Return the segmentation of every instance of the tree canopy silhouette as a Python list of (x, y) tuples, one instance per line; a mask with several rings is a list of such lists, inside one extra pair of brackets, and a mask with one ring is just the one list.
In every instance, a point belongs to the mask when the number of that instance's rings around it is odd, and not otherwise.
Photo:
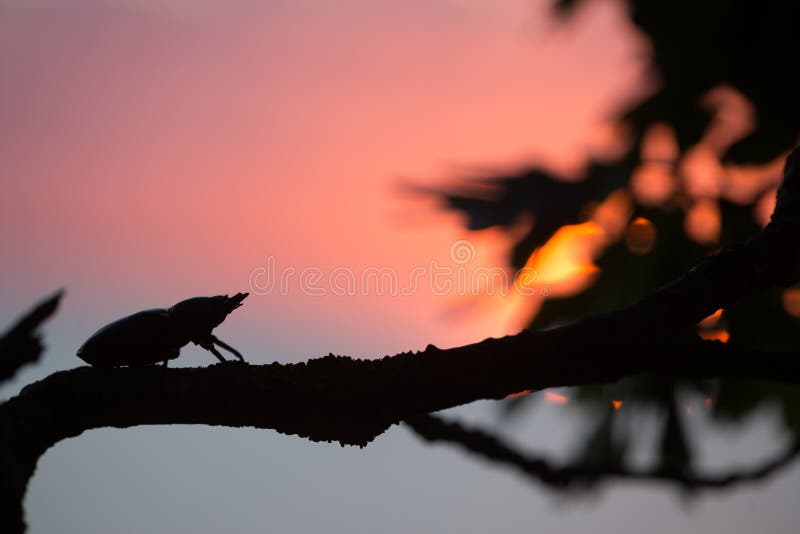
[[(800, 105), (793, 90), (793, 23), (800, 11), (800, 6), (778, 2), (707, 2), (630, 0), (627, 4), (631, 22), (647, 36), (650, 46), (648, 71), (657, 88), (641, 100), (618, 112), (612, 121), (629, 137), (620, 156), (589, 159), (579, 181), (534, 164), (511, 172), (470, 176), (442, 189), (419, 188), (440, 198), (442, 208), (463, 213), (467, 229), (501, 228), (517, 237), (519, 221), (534, 221), (510, 251), (509, 264), (518, 268), (535, 261), (537, 252), (559, 236), (554, 234), (567, 225), (593, 225), (605, 240), (594, 258), (598, 271), (591, 286), (583, 291), (546, 300), (529, 327), (538, 330), (634, 304), (644, 294), (668, 282), (698, 259), (758, 233), (774, 200), (783, 160), (800, 137)], [(637, 440), (636, 432), (614, 423), (616, 416), (611, 400), (624, 401), (627, 410), (652, 407), (663, 416), (660, 442), (653, 451), (659, 464), (690, 470), (694, 455), (685, 423), (684, 397), (687, 390), (705, 398), (707, 410), (715, 421), (740, 422), (766, 403), (778, 407), (790, 440), (800, 441), (800, 405), (797, 388), (770, 383), (733, 380), (677, 380), (639, 376), (608, 387), (583, 387), (571, 393), (572, 406), (588, 407), (604, 413), (579, 445), (574, 467), (579, 471), (588, 463), (618, 469)], [(722, 339), (730, 350), (796, 352), (800, 347), (797, 289), (772, 289), (722, 304), (697, 326), (701, 337)], [(585, 0), (556, 1), (556, 14), (565, 24)], [(507, 405), (507, 414), (520, 414), (537, 396), (519, 397)], [(474, 443), (454, 437), (450, 440), (476, 452)], [(608, 224), (606, 208), (613, 208), (618, 219)]]

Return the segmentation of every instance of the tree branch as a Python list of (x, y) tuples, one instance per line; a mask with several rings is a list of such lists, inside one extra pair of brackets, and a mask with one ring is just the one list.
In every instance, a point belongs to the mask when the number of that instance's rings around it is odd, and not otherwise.
[[(789, 158), (772, 221), (761, 234), (747, 242), (701, 260), (688, 273), (629, 308), (596, 316), (556, 329), (518, 334), (446, 350), (430, 346), (422, 353), (406, 353), (373, 361), (330, 356), (298, 364), (253, 366), (230, 364), (188, 369), (142, 368), (97, 369), (84, 367), (56, 373), (28, 387), (0, 407), (0, 457), (4, 474), (0, 502), (20, 502), (39, 456), (52, 444), (92, 428), (160, 424), (201, 424), (269, 428), (310, 438), (363, 446), (395, 422), (481, 399), (496, 399), (527, 389), (606, 383), (642, 373), (692, 377), (726, 377), (775, 379), (797, 383), (800, 376), (796, 359), (774, 355), (768, 360), (751, 360), (746, 351), (728, 351), (719, 344), (701, 342), (692, 334), (696, 322), (747, 293), (776, 285), (788, 286), (800, 279), (800, 157), (796, 150)], [(21, 506), (17, 523), (5, 516), (0, 522), (19, 532), (21, 528)]]
[[(0, 405), (0, 460), (4, 476), (0, 484), (0, 503), (20, 503), (39, 457), (54, 443), (93, 428), (159, 424), (200, 424), (268, 428), (321, 441), (363, 446), (393, 424), (423, 414), (481, 399), (498, 399), (520, 390), (613, 382), (633, 374), (650, 373), (691, 378), (720, 377), (749, 378), (800, 382), (800, 371), (794, 359), (772, 354), (755, 361), (749, 351), (728, 350), (721, 343), (695, 340), (677, 350), (661, 343), (632, 343), (622, 336), (609, 341), (597, 322), (582, 322), (559, 329), (534, 333), (525, 331), (517, 335), (446, 350), (430, 346), (422, 353), (407, 353), (378, 360), (359, 360), (333, 355), (297, 364), (248, 365), (239, 363), (218, 364), (210, 367), (177, 369), (158, 367), (100, 369), (85, 367), (59, 372), (24, 388), (19, 395)], [(14, 514), (0, 520), (11, 532), (21, 531), (21, 503)], [(585, 344), (594, 338), (602, 341), (602, 350)]]
[(429, 442), (442, 442), (455, 445), (481, 457), (506, 465), (520, 471), (531, 479), (549, 487), (560, 490), (585, 487), (605, 479), (620, 479), (632, 481), (657, 481), (677, 484), (680, 488), (690, 490), (713, 489), (723, 489), (742, 482), (760, 481), (795, 460), (800, 452), (800, 444), (794, 444), (772, 459), (755, 468), (716, 475), (704, 475), (691, 471), (664, 468), (638, 471), (619, 466), (605, 465), (566, 465), (558, 466), (541, 457), (530, 456), (517, 450), (502, 440), (482, 430), (467, 428), (457, 422), (449, 422), (433, 415), (423, 414), (404, 421), (419, 437)]

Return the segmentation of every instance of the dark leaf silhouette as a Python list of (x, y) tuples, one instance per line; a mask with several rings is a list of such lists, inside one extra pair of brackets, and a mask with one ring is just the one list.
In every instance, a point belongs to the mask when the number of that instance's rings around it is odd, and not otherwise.
[(64, 292), (59, 291), (38, 304), (29, 312), (21, 317), (0, 339), (0, 382), (7, 380), (13, 376), (19, 368), (26, 364), (36, 362), (39, 358), (43, 348), (38, 329), (40, 325), (54, 313)]
[(533, 249), (545, 243), (559, 227), (580, 222), (588, 202), (604, 198), (610, 193), (627, 185), (633, 167), (629, 164), (607, 165), (595, 162), (588, 169), (584, 178), (577, 181), (569, 181), (539, 167), (530, 167), (514, 173), (472, 178), (450, 188), (440, 189), (412, 185), (411, 190), (441, 198), (444, 208), (463, 213), (466, 217), (465, 226), (472, 231), (495, 227), (509, 227), (526, 215), (533, 221), (531, 229), (516, 245), (512, 253), (512, 266), (522, 267)]

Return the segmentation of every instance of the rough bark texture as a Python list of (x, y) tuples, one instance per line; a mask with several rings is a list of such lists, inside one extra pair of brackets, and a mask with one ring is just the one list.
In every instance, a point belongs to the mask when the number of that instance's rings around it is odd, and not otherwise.
[(430, 346), (422, 353), (406, 353), (377, 360), (359, 360), (333, 355), (293, 365), (221, 364), (203, 368), (169, 369), (158, 367), (99, 369), (85, 367), (59, 372), (29, 386), (0, 407), (0, 459), (2, 470), (0, 531), (17, 532), (24, 530), (21, 502), (38, 459), (53, 443), (97, 427), (125, 427), (147, 424), (201, 424), (266, 428), (319, 440), (363, 446), (396, 422), (480, 399), (497, 399), (522, 390), (613, 382), (628, 376), (647, 373), (679, 377), (733, 377), (800, 382), (800, 369), (795, 358), (787, 354), (759, 354), (699, 340), (693, 333), (694, 325), (704, 317), (736, 301), (743, 294), (776, 285), (787, 286), (800, 279), (800, 157), (796, 150), (789, 158), (773, 219), (761, 234), (747, 242), (703, 259), (683, 276), (629, 308), (600, 315), (556, 329), (523, 333), (446, 350)]

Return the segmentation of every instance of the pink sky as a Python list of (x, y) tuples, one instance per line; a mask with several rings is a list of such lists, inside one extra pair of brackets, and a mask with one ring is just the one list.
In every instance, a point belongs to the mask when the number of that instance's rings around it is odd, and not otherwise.
[[(510, 166), (529, 160), (574, 167), (614, 106), (641, 87), (642, 51), (616, 0), (589, 1), (573, 25), (558, 27), (545, 16), (550, 0), (0, 0), (0, 324), (5, 324), (36, 299), (63, 285), (69, 290), (59, 314), (44, 328), (48, 349), (40, 365), (30, 366), (1, 395), (56, 370), (80, 365), (74, 350), (99, 326), (122, 315), (192, 296), (246, 290), (251, 272), (273, 257), (280, 268), (390, 266), (403, 278), (417, 266), (449, 262), (450, 247), (461, 238), (475, 244), (477, 255), (468, 266), (498, 264), (506, 244), (493, 232), (469, 234), (454, 216), (437, 214), (429, 204), (397, 194), (400, 178), (442, 184), (464, 166)], [(506, 531), (579, 532), (723, 532), (795, 525), (797, 470), (768, 484), (696, 502), (690, 513), (661, 488), (630, 486), (604, 494), (603, 506), (554, 507), (550, 494), (531, 488), (521, 478), (443, 447), (426, 447), (397, 426), (365, 449), (320, 445), (272, 432), (204, 427), (143, 428), (94, 431), (59, 444), (43, 456), (25, 500), (31, 532), (299, 532), (488, 532), (504, 524)], [(368, 357), (435, 344), (453, 346), (518, 328), (508, 301), (483, 299), (476, 313), (444, 318), (453, 307), (470, 302), (423, 288), (408, 296), (306, 296), (300, 291), (251, 297), (215, 332), (255, 362), (300, 360), (330, 351)], [(513, 439), (527, 448), (562, 453), (577, 423), (558, 405), (514, 429)], [(728, 462), (736, 445), (763, 453), (780, 444), (767, 417), (742, 445), (725, 434), (712, 443), (702, 461)], [(496, 405), (474, 403), (461, 409), (464, 420), (480, 416), (493, 429)], [(187, 348), (177, 365), (207, 365), (215, 360), (196, 348)]]
[[(428, 1), (403, 2), (243, 2), (202, 4), (145, 2), (5, 2), (0, 19), (0, 159), (3, 163), (0, 248), (6, 252), (0, 271), (3, 300), (20, 306), (63, 284), (69, 291), (64, 312), (86, 316), (85, 335), (107, 320), (142, 307), (167, 305), (187, 296), (246, 290), (250, 272), (274, 256), (279, 266), (362, 269), (367, 266), (391, 266), (403, 281), (414, 266), (447, 260), (451, 242), (466, 237), (479, 247), (475, 265), (499, 263), (505, 244), (493, 234), (469, 235), (459, 227), (457, 218), (435, 214), (429, 205), (397, 195), (399, 178), (440, 182), (459, 165), (508, 165), (537, 158), (567, 166), (586, 153), (588, 141), (621, 95), (635, 89), (641, 66), (634, 47), (636, 39), (615, 2), (601, 2), (588, 9), (574, 27), (556, 28), (541, 16), (548, 2)], [(455, 300), (422, 290), (403, 298), (368, 296), (313, 298), (301, 294), (252, 296), (232, 327), (235, 336), (247, 335), (249, 353), (295, 358), (329, 350), (371, 356), (436, 343), (448, 345), (504, 333), (516, 326), (502, 304), (464, 322), (440, 319)], [(276, 354), (270, 340), (278, 338), (298, 352)], [(312, 341), (303, 332), (311, 327), (317, 332)]]

